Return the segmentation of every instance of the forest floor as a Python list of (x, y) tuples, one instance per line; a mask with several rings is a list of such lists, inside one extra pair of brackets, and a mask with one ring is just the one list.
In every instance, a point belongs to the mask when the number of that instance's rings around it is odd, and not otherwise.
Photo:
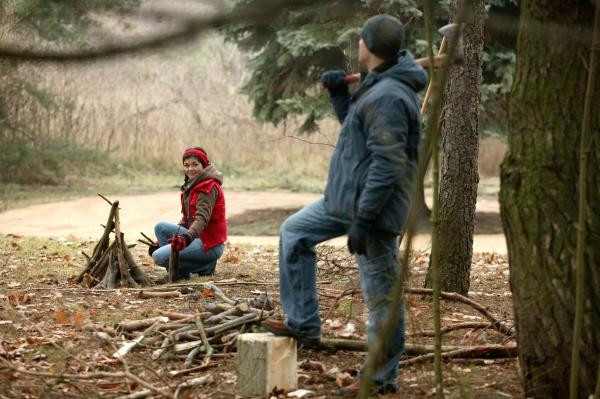
[[(195, 277), (187, 281), (188, 293), (177, 298), (140, 299), (138, 289), (95, 290), (73, 285), (73, 277), (83, 270), (85, 259), (81, 252), (91, 253), (95, 241), (43, 239), (6, 235), (0, 239), (0, 398), (58, 398), (119, 397), (143, 389), (139, 382), (114, 375), (90, 376), (97, 371), (116, 373), (128, 371), (148, 383), (174, 391), (176, 386), (184, 381), (204, 375), (213, 376), (209, 384), (184, 391), (180, 397), (235, 398), (236, 356), (228, 355), (212, 358), (203, 370), (177, 378), (170, 377), (168, 372), (184, 369), (184, 360), (175, 356), (152, 360), (150, 355), (161, 343), (138, 346), (127, 355), (124, 364), (110, 357), (126, 338), (118, 333), (101, 340), (97, 331), (114, 331), (113, 326), (125, 319), (143, 319), (159, 315), (164, 311), (194, 313), (213, 300), (198, 288), (209, 278)], [(332, 246), (320, 246), (319, 250), (318, 287), (324, 337), (365, 339), (366, 312), (359, 292), (355, 260), (344, 251)], [(258, 291), (265, 292), (276, 303), (275, 314), (280, 316), (276, 246), (229, 245), (212, 278), (229, 298), (252, 298)], [(517, 358), (502, 359), (457, 359), (444, 361), (444, 388), (449, 398), (501, 398), (522, 396)], [(348, 351), (324, 352), (300, 347), (298, 352), (299, 370), (299, 388), (311, 391), (314, 397), (335, 397), (339, 386), (348, 382), (365, 358), (365, 353)], [(498, 319), (512, 326), (512, 302), (508, 284), (508, 266), (505, 256), (492, 253), (475, 254), (471, 273), (470, 298), (483, 306)], [(421, 398), (433, 396), (433, 366), (430, 360), (402, 367), (398, 380), (400, 393), (385, 397)], [(429, 344), (433, 339), (418, 335), (432, 329), (432, 305), (428, 296), (406, 295), (407, 344)], [(512, 339), (490, 328), (458, 330), (444, 334), (443, 344), (469, 347), (482, 345), (514, 343)], [(485, 318), (471, 306), (442, 300), (442, 327), (464, 322), (485, 322)], [(416, 251), (411, 258), (409, 283), (411, 287), (422, 287), (428, 264), (428, 253)], [(164, 275), (163, 269), (153, 266), (143, 247), (139, 245), (132, 249), (137, 264), (153, 279)], [(66, 374), (80, 374), (82, 379), (68, 378)]]
[[(277, 231), (282, 220), (293, 211), (317, 198), (318, 194), (255, 192), (230, 192), (228, 196), (228, 220), (231, 236), (214, 275), (209, 278), (195, 277), (185, 282), (186, 293), (177, 298), (141, 299), (139, 289), (93, 290), (74, 284), (74, 277), (84, 269), (86, 262), (83, 252), (90, 254), (102, 231), (100, 224), (105, 223), (109, 207), (102, 199), (96, 197), (10, 210), (0, 215), (0, 320), (0, 398), (120, 397), (144, 389), (143, 382), (174, 392), (180, 383), (199, 376), (211, 376), (211, 383), (183, 391), (179, 397), (236, 398), (236, 354), (214, 355), (201, 371), (174, 378), (168, 373), (185, 368), (183, 359), (172, 354), (154, 361), (151, 355), (161, 342), (136, 346), (121, 363), (111, 356), (128, 336), (113, 329), (120, 321), (155, 317), (166, 311), (193, 314), (215, 300), (202, 289), (204, 282), (214, 281), (229, 298), (250, 299), (264, 291), (275, 303), (275, 317), (282, 316), (279, 303)], [(354, 258), (348, 254), (342, 239), (318, 247), (318, 287), (324, 338), (365, 339), (366, 312), (359, 289), (358, 272)], [(495, 192), (479, 197), (476, 245), (471, 272), (469, 297), (510, 327), (513, 323), (512, 299), (508, 284), (508, 269)], [(443, 362), (444, 388), (449, 398), (501, 398), (522, 396), (517, 358), (499, 359), (448, 359)], [(299, 388), (311, 391), (313, 397), (335, 397), (340, 386), (349, 382), (365, 358), (365, 353), (344, 350), (329, 352), (299, 347)], [(176, 192), (110, 198), (120, 200), (122, 226), (127, 243), (133, 244), (140, 231), (151, 232), (151, 226), (158, 219), (177, 220)], [(409, 294), (406, 298), (406, 345), (433, 343), (427, 335), (433, 329), (431, 297)], [(398, 377), (399, 393), (385, 397), (421, 398), (433, 396), (433, 363), (428, 360), (402, 366)], [(489, 328), (461, 328), (444, 334), (443, 345), (470, 347), (495, 344), (514, 345), (514, 339)], [(466, 304), (442, 300), (442, 327), (464, 323), (487, 322), (483, 314)], [(410, 259), (409, 287), (422, 288), (429, 261), (429, 247), (417, 245)], [(153, 280), (163, 276), (164, 270), (153, 265), (142, 244), (131, 249), (137, 265)], [(111, 331), (110, 337), (99, 338), (100, 331)], [(128, 371), (140, 380), (122, 377)], [(260, 325), (254, 325), (251, 331), (261, 331)], [(286, 397), (286, 392), (272, 396)], [(163, 285), (152, 289), (169, 289)]]

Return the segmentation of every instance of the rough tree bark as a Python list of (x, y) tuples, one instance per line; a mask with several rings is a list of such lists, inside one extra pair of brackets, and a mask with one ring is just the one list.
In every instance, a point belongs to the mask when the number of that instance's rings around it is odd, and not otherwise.
[[(509, 114), (509, 150), (502, 165), (500, 198), (502, 219), (507, 240), (519, 353), (526, 397), (564, 398), (570, 396), (566, 378), (569, 374), (575, 299), (575, 270), (578, 210), (577, 190), (579, 146), (587, 71), (591, 47), (594, 2), (554, 0), (523, 0), (521, 4), (521, 17), (517, 48), (517, 62)], [(580, 351), (579, 396), (587, 398), (593, 392), (599, 364), (600, 342), (600, 229), (600, 142), (600, 82), (593, 88), (591, 131), (593, 136), (588, 150), (587, 187), (588, 218), (586, 224), (588, 235), (585, 252), (585, 304)]]
[[(483, 37), (483, 26), (485, 17), (484, 0), (474, 0), (463, 31), (464, 47), (464, 64), (452, 67), (446, 89), (441, 133), (443, 150), (439, 199), (439, 221), (437, 226), (439, 241), (439, 257), (441, 290), (468, 295), (470, 270), (472, 255), (477, 187), (479, 179), (478, 166), (480, 88), (482, 77)], [(451, 19), (454, 20), (463, 0), (452, 0), (451, 5)], [(432, 287), (431, 266), (426, 281), (426, 287)]]

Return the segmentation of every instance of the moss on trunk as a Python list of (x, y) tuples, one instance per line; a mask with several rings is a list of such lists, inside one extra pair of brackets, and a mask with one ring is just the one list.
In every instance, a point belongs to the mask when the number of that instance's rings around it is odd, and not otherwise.
[[(548, 0), (526, 0), (521, 3), (521, 21), (517, 52), (517, 62), (509, 118), (509, 150), (502, 166), (500, 200), (502, 218), (508, 245), (515, 318), (526, 396), (567, 398), (575, 298), (575, 258), (577, 231), (577, 190), (579, 142), (587, 73), (586, 66), (590, 56), (593, 10), (591, 2)], [(581, 353), (579, 388), (580, 397), (587, 397), (594, 389), (600, 349), (600, 274), (598, 262), (600, 255), (600, 141), (600, 84), (595, 86), (591, 132), (593, 137), (589, 151), (587, 200), (589, 205), (587, 223), (585, 307)]]

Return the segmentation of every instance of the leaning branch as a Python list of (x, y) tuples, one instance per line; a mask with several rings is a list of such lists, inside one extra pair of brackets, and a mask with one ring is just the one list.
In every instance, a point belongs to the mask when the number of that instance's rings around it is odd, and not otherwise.
[[(510, 337), (514, 336), (514, 329), (497, 319), (490, 313), (487, 310), (484, 306), (462, 295), (455, 293), (441, 292), (439, 297), (449, 300), (466, 304), (472, 307), (481, 313), (492, 323), (491, 327)], [(406, 288), (405, 293), (424, 295), (432, 295), (434, 290), (424, 288)]]
[[(132, 41), (121, 44), (113, 43), (93, 48), (72, 50), (50, 50), (19, 48), (13, 45), (0, 45), (0, 57), (32, 61), (77, 62), (113, 57), (126, 54), (138, 53), (149, 50), (162, 48), (172, 44), (188, 42), (198, 35), (207, 30), (220, 28), (230, 24), (243, 23), (259, 24), (272, 21), (281, 11), (300, 6), (293, 0), (265, 0), (261, 7), (248, 7), (241, 11), (219, 13), (210, 17), (186, 18), (179, 21), (179, 27), (170, 33), (150, 36), (137, 41)], [(306, 7), (317, 1), (315, 0), (302, 1), (301, 7)]]

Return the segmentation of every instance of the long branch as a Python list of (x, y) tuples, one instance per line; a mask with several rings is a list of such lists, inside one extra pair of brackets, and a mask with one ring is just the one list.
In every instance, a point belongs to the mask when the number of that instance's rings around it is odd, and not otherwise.
[[(0, 46), (0, 57), (36, 61), (52, 61), (56, 62), (75, 61), (87, 61), (95, 59), (112, 57), (165, 47), (172, 44), (188, 42), (201, 33), (210, 29), (217, 29), (231, 24), (242, 23), (251, 23), (260, 24), (269, 23), (282, 11), (297, 7), (299, 2), (292, 0), (265, 0), (260, 7), (248, 7), (243, 10), (232, 12), (222, 12), (209, 17), (181, 18), (178, 22), (178, 28), (171, 32), (164, 34), (155, 35), (138, 40), (124, 43), (112, 43), (94, 48), (71, 50), (50, 50), (18, 48), (14, 46), (4, 45)], [(317, 2), (316, 0), (304, 0), (300, 6), (305, 7)]]
[[(492, 327), (504, 334), (510, 337), (514, 336), (514, 330), (494, 317), (484, 306), (466, 297), (457, 293), (440, 292), (440, 297), (444, 299), (464, 303), (474, 308), (482, 314), (492, 323)], [(425, 295), (433, 295), (433, 289), (419, 288), (406, 288), (405, 291), (407, 293)]]

